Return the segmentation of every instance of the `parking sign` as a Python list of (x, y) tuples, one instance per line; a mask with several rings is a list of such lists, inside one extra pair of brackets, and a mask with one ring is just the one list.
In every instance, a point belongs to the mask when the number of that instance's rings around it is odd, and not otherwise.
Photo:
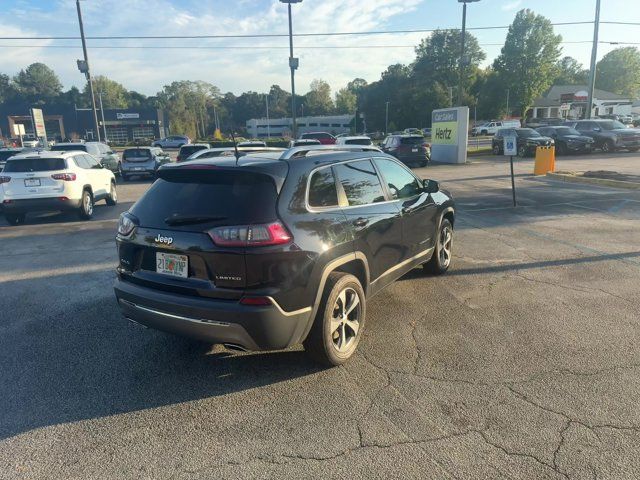
[(517, 155), (517, 145), (516, 136), (505, 136), (504, 139), (504, 146), (503, 150), (505, 156), (513, 156)]

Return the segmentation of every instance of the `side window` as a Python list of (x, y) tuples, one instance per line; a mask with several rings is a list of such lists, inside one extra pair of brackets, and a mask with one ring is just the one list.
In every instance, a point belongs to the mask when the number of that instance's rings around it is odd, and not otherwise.
[(83, 155), (85, 159), (85, 161), (88, 166), (88, 168), (95, 169), (100, 168), (100, 165), (98, 161), (93, 156), (89, 155)]
[(312, 175), (309, 185), (308, 202), (310, 207), (332, 207), (338, 205), (338, 198), (334, 175), (331, 168), (324, 168), (317, 171)]
[(579, 131), (584, 131), (591, 130), (592, 126), (591, 125), (590, 126), (591, 122), (579, 122), (581, 123), (577, 123), (575, 128)]
[(385, 201), (384, 193), (379, 179), (373, 165), (370, 160), (362, 160), (334, 166), (334, 170), (344, 190), (349, 206), (366, 205)]
[(380, 171), (382, 176), (388, 187), (393, 199), (403, 199), (410, 198), (422, 193), (422, 188), (419, 181), (409, 172), (403, 167), (391, 160), (385, 159), (375, 159), (375, 163)]
[(87, 163), (84, 157), (86, 157), (83, 155), (77, 155), (74, 157), (74, 161), (79, 168), (86, 169), (90, 168), (90, 167)]

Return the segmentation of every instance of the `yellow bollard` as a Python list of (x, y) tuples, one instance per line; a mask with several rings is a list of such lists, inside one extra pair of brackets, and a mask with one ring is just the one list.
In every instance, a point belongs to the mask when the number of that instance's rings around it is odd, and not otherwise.
[(555, 146), (540, 146), (536, 148), (535, 164), (534, 169), (534, 175), (544, 175), (549, 172), (555, 172)]

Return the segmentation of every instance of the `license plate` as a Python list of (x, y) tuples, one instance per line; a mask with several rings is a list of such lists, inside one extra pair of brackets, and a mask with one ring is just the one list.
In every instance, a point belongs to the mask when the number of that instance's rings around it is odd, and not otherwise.
[(414, 153), (418, 152), (418, 148), (412, 148), (412, 152)]
[(141, 167), (134, 167), (133, 171), (134, 170), (135, 171), (140, 171), (144, 169)]
[(188, 257), (185, 255), (180, 255), (156, 252), (156, 272), (177, 277), (186, 278), (188, 277)]
[(41, 186), (41, 184), (40, 179), (25, 179), (24, 181), (25, 187), (37, 187)]

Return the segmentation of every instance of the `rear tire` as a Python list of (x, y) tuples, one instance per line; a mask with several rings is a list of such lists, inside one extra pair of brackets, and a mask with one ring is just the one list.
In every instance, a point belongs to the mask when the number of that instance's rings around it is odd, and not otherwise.
[(117, 203), (117, 191), (116, 186), (114, 182), (111, 182), (110, 192), (108, 196), (106, 198), (106, 204), (109, 206), (115, 206)]
[(500, 148), (498, 144), (494, 145), (492, 150), (494, 155), (500, 155)]
[(432, 257), (424, 266), (425, 271), (432, 274), (439, 275), (445, 273), (449, 268), (451, 264), (452, 256), (453, 227), (449, 219), (443, 218), (438, 231), (436, 241), (436, 245)]
[(518, 147), (518, 156), (522, 158), (525, 158), (527, 155), (527, 150), (526, 146), (522, 145), (523, 146)]
[(92, 218), (94, 206), (92, 194), (88, 190), (84, 190), (82, 195), (81, 202), (78, 213), (79, 217), (84, 220), (88, 220)]
[(602, 149), (603, 153), (611, 153), (615, 152), (615, 147), (612, 141), (608, 140), (602, 144)]
[(344, 364), (355, 352), (360, 341), (365, 326), (366, 310), (366, 301), (364, 291), (358, 279), (352, 275), (340, 272), (334, 272), (329, 275), (318, 311), (309, 335), (303, 343), (307, 353), (312, 359), (321, 364), (332, 367)]
[(25, 223), (26, 215), (27, 214), (5, 214), (5, 217), (7, 221), (10, 225), (15, 226), (20, 225)]

